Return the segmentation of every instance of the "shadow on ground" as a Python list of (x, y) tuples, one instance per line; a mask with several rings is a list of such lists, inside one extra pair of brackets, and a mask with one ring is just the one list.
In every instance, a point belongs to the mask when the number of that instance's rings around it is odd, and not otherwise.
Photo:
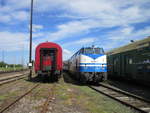
[(62, 76), (64, 80), (64, 82), (69, 83), (76, 85), (80, 85), (81, 86), (86, 84), (81, 83), (73, 78), (71, 73), (67, 72), (64, 72)]
[(124, 81), (112, 79), (107, 83), (110, 85), (124, 91), (137, 95), (149, 100), (150, 100), (150, 95), (149, 97), (150, 93), (150, 89), (149, 88), (142, 85), (138, 84), (134, 82), (128, 81)]
[[(68, 72), (64, 72), (61, 76), (66, 84), (67, 83), (68, 83), (80, 86), (85, 86), (92, 85), (99, 86), (99, 84), (91, 83), (93, 82), (89, 83), (91, 82), (85, 83), (83, 83), (78, 80), (77, 81), (74, 77), (73, 79), (73, 74), (72, 74)], [(57, 83), (58, 82), (60, 78), (57, 80), (50, 79), (52, 78), (49, 76), (35, 76), (34, 78), (33, 76), (31, 80), (27, 80), (27, 81), (37, 83)]]
[(51, 77), (47, 76), (37, 76), (33, 77), (29, 80), (28, 78), (27, 81), (37, 83), (55, 83), (59, 81), (57, 80), (53, 80), (49, 78)]
[[(114, 80), (115, 79), (106, 81), (106, 84), (110, 84), (109, 85), (124, 91), (127, 92), (140, 96), (143, 98), (150, 100), (150, 90), (149, 88), (136, 83), (131, 81), (126, 81)], [(75, 85), (84, 86), (88, 86), (92, 85), (101, 87), (100, 86), (100, 84), (90, 83), (88, 83), (84, 84), (80, 82), (77, 80), (73, 79), (73, 75), (72, 74), (68, 72), (64, 72), (63, 74), (63, 78), (66, 83), (70, 83)]]
[(78, 80), (74, 78), (73, 79), (73, 74), (72, 74), (68, 72), (64, 72), (63, 75), (64, 82), (74, 84), (74, 85), (85, 86), (91, 85), (100, 86), (99, 84), (93, 83), (91, 82), (83, 83)]

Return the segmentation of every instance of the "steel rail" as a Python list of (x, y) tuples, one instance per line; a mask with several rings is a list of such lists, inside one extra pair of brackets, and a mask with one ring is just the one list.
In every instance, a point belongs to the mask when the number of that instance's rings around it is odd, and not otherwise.
[(20, 69), (22, 70), (17, 70), (13, 71), (15, 70), (9, 71), (0, 71), (0, 75), (2, 74), (11, 73), (15, 72), (13, 73), (18, 72), (27, 71), (29, 69), (22, 69), (24, 70)]
[(16, 103), (24, 97), (30, 93), (37, 87), (41, 84), (37, 84), (34, 86), (28, 91), (22, 95), (12, 102), (5, 107), (0, 111), (0, 113), (2, 113), (7, 110)]
[[(100, 87), (93, 86), (89, 86), (89, 87), (97, 92), (98, 92), (115, 100), (123, 104), (136, 110), (140, 112), (141, 113), (149, 113), (150, 111), (150, 101), (139, 97), (135, 95), (119, 90), (113, 88), (105, 85), (104, 84), (100, 84)], [(140, 106), (136, 106), (136, 104), (139, 104), (138, 101), (139, 103), (140, 101)], [(104, 88), (103, 90), (101, 89)], [(143, 107), (144, 109), (141, 108)]]
[(140, 100), (145, 102), (150, 103), (150, 100), (142, 98), (142, 97), (135, 95), (131, 93), (126, 92), (118, 89), (113, 88), (101, 83), (100, 85), (106, 88), (108, 88), (115, 91), (119, 92), (125, 95), (130, 96), (134, 98), (136, 98)]
[(4, 79), (0, 79), (0, 83), (2, 81), (10, 80), (11, 79), (20, 77), (26, 75), (28, 73), (23, 73), (25, 74), (20, 74), (15, 76), (15, 74), (13, 77), (13, 75), (10, 77), (5, 77)]
[(41, 113), (46, 113), (48, 109), (48, 107), (51, 101), (52, 103), (54, 99), (54, 91), (56, 84), (54, 82), (54, 86), (53, 84), (52, 88), (50, 88), (48, 96), (46, 100), (43, 105)]
[(4, 84), (12, 82), (18, 80), (22, 79), (28, 76), (25, 76), (29, 74), (27, 73), (19, 75), (18, 76), (10, 77), (3, 79), (0, 80), (0, 86)]

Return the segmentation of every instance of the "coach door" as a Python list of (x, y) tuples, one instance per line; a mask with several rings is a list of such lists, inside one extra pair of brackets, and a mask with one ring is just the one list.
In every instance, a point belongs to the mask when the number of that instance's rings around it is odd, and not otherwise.
[(117, 57), (116, 56), (113, 60), (113, 73), (116, 75), (114, 76), (119, 75), (119, 58)]
[(133, 65), (133, 58), (131, 56), (127, 55), (125, 55), (125, 64), (124, 62), (125, 66), (124, 66), (125, 68), (124, 72), (125, 70), (125, 75), (129, 76), (129, 78), (130, 78), (132, 74), (133, 68), (132, 63)]
[(40, 51), (40, 69), (44, 71), (49, 71), (47, 70), (51, 71), (49, 70), (55, 70), (57, 63), (56, 65), (57, 61), (56, 63), (56, 57), (57, 53), (56, 49), (42, 48)]
[(57, 65), (57, 60), (56, 59), (57, 53), (56, 49), (51, 49), (49, 52), (50, 58), (51, 56), (52, 64), (52, 70), (55, 70)]

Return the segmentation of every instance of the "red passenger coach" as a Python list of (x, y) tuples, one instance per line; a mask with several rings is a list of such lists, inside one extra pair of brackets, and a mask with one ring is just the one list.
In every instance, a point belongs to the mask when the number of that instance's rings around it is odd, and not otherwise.
[(47, 42), (39, 44), (36, 48), (35, 59), (35, 72), (39, 75), (47, 75), (51, 77), (49, 78), (54, 78), (58, 79), (58, 76), (61, 75), (62, 69), (62, 49), (58, 44), (50, 42)]

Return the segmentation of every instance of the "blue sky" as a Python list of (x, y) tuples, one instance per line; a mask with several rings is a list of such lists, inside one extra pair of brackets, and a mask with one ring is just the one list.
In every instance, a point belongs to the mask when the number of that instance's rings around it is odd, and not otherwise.
[[(84, 46), (90, 46), (94, 44), (100, 47), (103, 47), (105, 51), (130, 43), (130, 40), (139, 40), (145, 38), (150, 35), (150, 0), (34, 0), (33, 28), (33, 60), (35, 48), (39, 43), (47, 41), (51, 41), (57, 43), (61, 45), (63, 49), (63, 59), (66, 60), (74, 53), (79, 49)], [(0, 60), (2, 60), (2, 51), (4, 51), (5, 61), (8, 63), (22, 63), (23, 58), (25, 65), (28, 61), (29, 45), (29, 32), (30, 0), (0, 0)]]

